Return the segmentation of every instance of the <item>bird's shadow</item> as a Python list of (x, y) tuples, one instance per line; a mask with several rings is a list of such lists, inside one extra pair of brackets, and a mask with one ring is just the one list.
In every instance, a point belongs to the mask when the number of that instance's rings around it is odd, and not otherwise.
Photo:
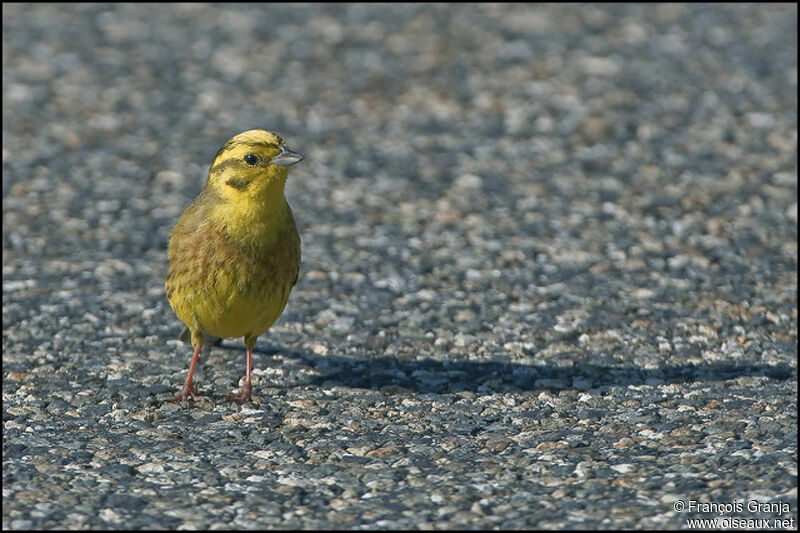
[(745, 376), (756, 377), (760, 376), (783, 381), (796, 376), (797, 369), (787, 364), (712, 362), (693, 364), (667, 364), (654, 368), (643, 369), (632, 365), (588, 363), (593, 354), (583, 352), (576, 362), (559, 358), (562, 364), (528, 364), (505, 360), (484, 361), (423, 359), (417, 360), (406, 360), (393, 357), (364, 357), (337, 355), (320, 355), (288, 350), (277, 346), (272, 349), (253, 350), (265, 356), (259, 358), (269, 366), (281, 366), (286, 364), (275, 360), (276, 355), (295, 360), (304, 368), (312, 368), (312, 372), (287, 372), (292, 386), (350, 387), (392, 392), (440, 393), (468, 391), (479, 394), (502, 392), (582, 390), (613, 386), (648, 385), (717, 381), (727, 380)]

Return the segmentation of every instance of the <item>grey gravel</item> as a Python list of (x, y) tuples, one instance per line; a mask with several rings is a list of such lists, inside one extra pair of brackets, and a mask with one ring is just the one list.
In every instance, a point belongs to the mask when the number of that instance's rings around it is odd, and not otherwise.
[[(273, 5), (3, 4), (3, 529), (146, 529), (687, 528), (689, 518), (797, 520), (797, 15), (796, 5)], [(244, 372), (245, 350), (240, 340), (226, 340), (204, 352), (196, 378), (204, 398), (188, 407), (167, 403), (184, 381), (191, 355), (164, 295), (167, 238), (176, 218), (201, 187), (215, 150), (231, 135), (255, 127), (275, 130), (308, 159), (294, 169), (286, 190), (303, 239), (303, 270), (283, 316), (255, 347), (254, 403), (241, 406), (224, 401)], [(677, 501), (744, 505), (732, 512), (675, 511)]]

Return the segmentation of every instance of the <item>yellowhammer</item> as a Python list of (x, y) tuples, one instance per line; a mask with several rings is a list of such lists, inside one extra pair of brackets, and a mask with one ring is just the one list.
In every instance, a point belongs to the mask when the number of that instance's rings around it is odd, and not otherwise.
[(205, 187), (191, 204), (184, 210), (172, 232), (168, 247), (169, 266), (165, 284), (167, 298), (176, 315), (190, 330), (194, 354), (184, 386), (173, 401), (193, 399), (197, 392), (192, 380), (205, 333), (219, 337), (243, 337), (247, 352), (247, 371), (240, 393), (228, 397), (240, 402), (251, 400), (251, 380), (252, 350), (258, 337), (270, 327), (284, 310), (290, 292), (297, 280), (300, 261), (300, 241), (291, 209), (283, 195), (289, 167), (304, 157), (287, 149), (279, 135), (265, 130), (249, 130), (234, 136), (219, 149), (210, 169)]

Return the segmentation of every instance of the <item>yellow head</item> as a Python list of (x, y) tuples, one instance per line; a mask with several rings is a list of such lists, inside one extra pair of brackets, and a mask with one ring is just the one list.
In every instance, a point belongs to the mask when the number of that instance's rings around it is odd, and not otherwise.
[(285, 142), (276, 134), (266, 130), (248, 130), (233, 137), (222, 146), (216, 155), (209, 172), (206, 188), (211, 188), (221, 199), (236, 202), (250, 200), (266, 201), (268, 196), (282, 196), (288, 172), (288, 167), (302, 160), (304, 157), (285, 148)]

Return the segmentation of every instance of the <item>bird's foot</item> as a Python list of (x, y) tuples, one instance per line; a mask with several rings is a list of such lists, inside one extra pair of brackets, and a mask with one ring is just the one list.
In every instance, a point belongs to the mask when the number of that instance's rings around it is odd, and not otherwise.
[(240, 392), (232, 394), (227, 396), (226, 399), (230, 401), (235, 401), (241, 404), (251, 401), (252, 397), (251, 392), (252, 390), (250, 381), (245, 380), (240, 391)]
[(192, 384), (188, 386), (185, 385), (181, 391), (172, 399), (166, 401), (173, 403), (180, 403), (191, 400), (195, 400), (201, 397), (198, 394), (196, 386)]

